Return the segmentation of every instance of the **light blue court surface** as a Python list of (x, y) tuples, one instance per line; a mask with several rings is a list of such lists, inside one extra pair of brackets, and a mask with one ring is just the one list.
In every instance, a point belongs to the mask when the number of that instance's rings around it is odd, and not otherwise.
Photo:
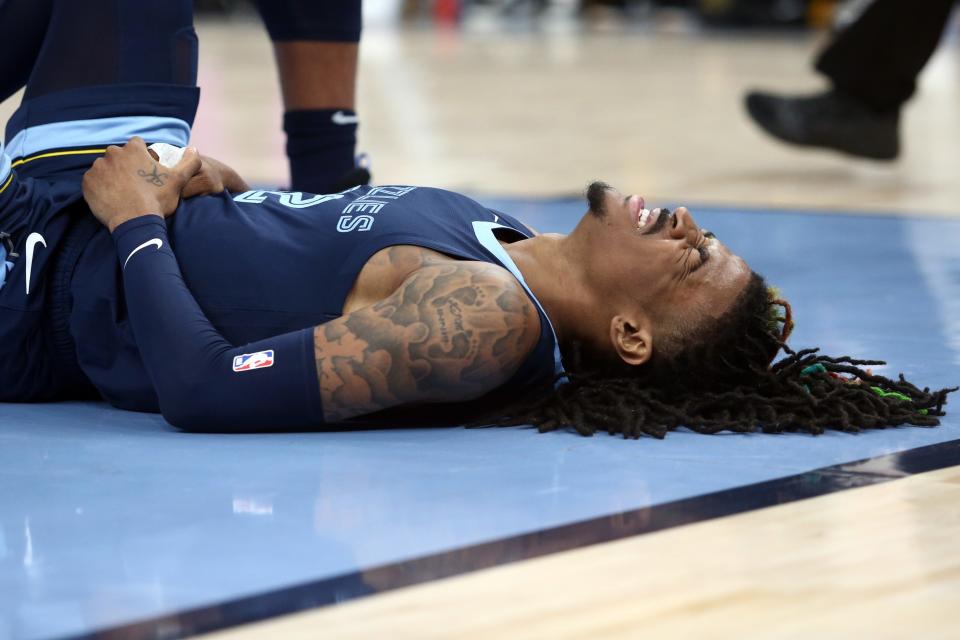
[[(662, 441), (601, 436), (586, 439), (569, 433), (538, 434), (528, 429), (418, 429), (284, 435), (193, 435), (176, 433), (157, 416), (119, 412), (97, 403), (39, 406), (0, 405), (0, 638), (41, 638), (84, 633), (532, 531), (782, 477), (849, 461), (960, 438), (960, 420), (949, 415), (937, 429), (904, 428), (853, 435), (724, 435), (709, 437), (677, 432)], [(694, 216), (781, 288), (793, 303), (798, 324), (791, 344), (821, 346), (828, 354), (889, 359), (888, 375), (900, 371), (926, 386), (949, 386), (960, 381), (960, 222), (892, 217), (701, 209)], [(521, 201), (487, 199), (488, 205), (513, 213), (542, 231), (570, 231), (584, 208), (579, 200)]]

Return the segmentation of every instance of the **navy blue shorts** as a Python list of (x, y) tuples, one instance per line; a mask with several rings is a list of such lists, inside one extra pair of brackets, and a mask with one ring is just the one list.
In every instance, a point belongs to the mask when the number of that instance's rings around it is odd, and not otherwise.
[(192, 27), (192, 0), (83, 0), (3, 0), (0, 4), (0, 56), (4, 61), (4, 76), (0, 84), (0, 96), (5, 97), (25, 85), (25, 99), (6, 125), (6, 145), (0, 145), (0, 300), (0, 400), (46, 400), (89, 393), (90, 386), (77, 367), (68, 329), (70, 275), (89, 237), (100, 230), (83, 204), (80, 186), (83, 173), (109, 144), (122, 144), (136, 134), (148, 141), (185, 145), (188, 141), (199, 95), (196, 82), (197, 39)]
[[(40, 401), (89, 394), (89, 384), (79, 372), (67, 327), (70, 304), (69, 282), (80, 255), (88, 251), (88, 241), (102, 229), (82, 200), (81, 175), (109, 144), (122, 144), (135, 134), (149, 141), (186, 145), (198, 97), (196, 88), (156, 85), (82, 87), (53, 93), (25, 102), (8, 124), (9, 143), (0, 156), (0, 232), (4, 233), (8, 265), (0, 292), (0, 401)], [(103, 259), (116, 262), (112, 251)]]

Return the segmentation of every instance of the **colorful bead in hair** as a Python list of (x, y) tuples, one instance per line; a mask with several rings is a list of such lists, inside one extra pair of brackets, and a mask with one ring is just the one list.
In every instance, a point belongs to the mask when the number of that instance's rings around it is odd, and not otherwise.
[[(791, 334), (795, 326), (792, 316), (792, 310), (791, 306), (787, 300), (780, 297), (780, 292), (778, 288), (770, 286), (767, 289), (768, 296), (771, 307), (771, 333), (777, 336), (778, 340), (782, 343), (786, 342)], [(776, 312), (775, 307), (780, 307), (784, 310), (782, 317)]]

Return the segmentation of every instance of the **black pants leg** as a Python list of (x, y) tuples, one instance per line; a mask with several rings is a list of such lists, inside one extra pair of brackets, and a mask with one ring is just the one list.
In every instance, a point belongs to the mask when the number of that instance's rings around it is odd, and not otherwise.
[(912, 96), (916, 87), (916, 79), (935, 50), (951, 13), (954, 0), (875, 0), (858, 20), (847, 28), (821, 53), (816, 62), (816, 69), (830, 79), (837, 90), (859, 100), (878, 112), (896, 111)]

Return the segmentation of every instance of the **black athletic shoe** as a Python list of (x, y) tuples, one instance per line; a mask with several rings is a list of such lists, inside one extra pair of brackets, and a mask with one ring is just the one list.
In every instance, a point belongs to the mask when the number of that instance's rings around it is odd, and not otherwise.
[(368, 169), (359, 167), (353, 169), (346, 174), (336, 183), (329, 189), (329, 193), (338, 193), (357, 186), (370, 184), (371, 179), (371, 175)]
[(899, 112), (879, 114), (834, 91), (807, 97), (785, 97), (762, 92), (750, 92), (745, 99), (746, 108), (753, 120), (771, 135), (783, 141), (797, 145), (833, 149), (855, 156), (877, 160), (893, 160), (899, 155)]
[(338, 193), (357, 186), (365, 185), (369, 185), (372, 178), (370, 170), (370, 165), (369, 156), (365, 153), (361, 153), (355, 159), (355, 167), (342, 176), (330, 189), (328, 193)]

